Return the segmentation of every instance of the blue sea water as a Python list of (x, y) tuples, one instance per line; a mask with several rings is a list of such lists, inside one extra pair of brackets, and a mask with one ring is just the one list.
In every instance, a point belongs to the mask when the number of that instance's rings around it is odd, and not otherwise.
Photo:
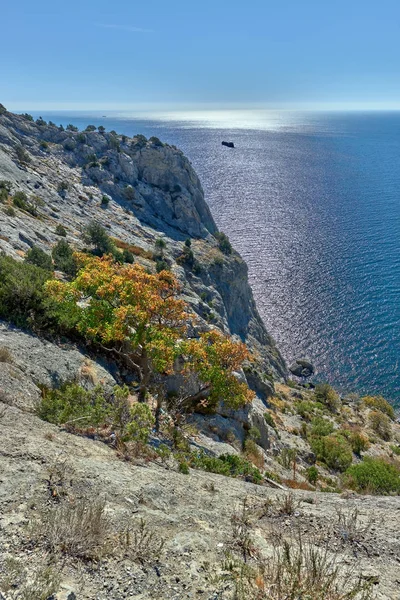
[[(206, 197), (219, 228), (226, 232), (249, 266), (249, 277), (261, 316), (287, 361), (305, 355), (317, 366), (317, 379), (327, 381), (346, 391), (381, 393), (396, 404), (400, 401), (400, 113), (309, 113), (258, 111), (205, 111), (181, 113), (151, 114), (96, 113), (42, 113), (43, 118), (65, 125), (69, 122), (84, 128), (89, 122), (130, 135), (141, 133), (147, 136), (154, 135), (181, 148), (190, 159), (202, 182)], [(235, 149), (223, 148), (221, 140), (234, 141)]]

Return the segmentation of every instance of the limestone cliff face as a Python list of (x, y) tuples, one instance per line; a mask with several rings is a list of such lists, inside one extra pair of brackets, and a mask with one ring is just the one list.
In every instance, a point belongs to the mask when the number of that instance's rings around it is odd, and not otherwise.
[[(137, 259), (151, 269), (155, 265), (150, 259), (156, 239), (162, 236), (165, 242), (164, 258), (182, 283), (186, 299), (198, 315), (202, 327), (216, 326), (243, 339), (258, 358), (259, 372), (251, 386), (268, 396), (268, 380), (285, 377), (286, 369), (281, 357), (258, 314), (247, 277), (247, 266), (236, 252), (225, 254), (220, 251), (216, 238), (217, 228), (207, 205), (200, 182), (189, 161), (180, 151), (153, 138), (147, 141), (141, 135), (131, 139), (114, 133), (65, 131), (41, 121), (35, 122), (6, 111), (0, 114), (0, 180), (9, 180), (12, 185), (11, 194), (23, 190), (29, 198), (36, 196), (44, 202), (36, 218), (20, 209), (12, 216), (0, 208), (0, 249), (16, 257), (22, 257), (29, 248), (36, 244), (48, 252), (60, 238), (56, 233), (57, 225), (62, 224), (67, 232), (67, 240), (78, 248), (82, 246), (81, 231), (92, 219), (101, 223), (115, 239), (142, 248), (142, 255)], [(198, 269), (181, 261), (184, 248), (184, 239), (192, 238), (192, 249)], [(109, 200), (107, 208), (100, 204), (105, 194)], [(21, 149), (28, 153), (22, 157)]]

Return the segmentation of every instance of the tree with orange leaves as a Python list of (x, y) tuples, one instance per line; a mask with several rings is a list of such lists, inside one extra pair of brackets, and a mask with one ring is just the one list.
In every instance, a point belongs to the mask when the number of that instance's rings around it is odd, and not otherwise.
[(251, 400), (253, 395), (248, 388), (235, 374), (249, 354), (245, 345), (215, 331), (208, 332), (196, 339), (187, 339), (187, 323), (191, 317), (188, 313), (186, 303), (179, 297), (180, 287), (174, 275), (167, 270), (151, 275), (139, 264), (117, 264), (111, 256), (98, 257), (77, 253), (75, 257), (80, 268), (76, 277), (72, 282), (50, 281), (46, 284), (47, 292), (58, 303), (58, 313), (60, 320), (67, 322), (85, 337), (98, 343), (104, 349), (122, 356), (129, 366), (137, 372), (140, 382), (139, 399), (144, 402), (148, 390), (157, 373), (171, 373), (177, 356), (184, 356), (184, 373), (194, 374), (199, 385), (198, 393), (184, 398), (184, 404), (189, 408), (201, 403), (211, 409), (222, 399), (235, 408)]

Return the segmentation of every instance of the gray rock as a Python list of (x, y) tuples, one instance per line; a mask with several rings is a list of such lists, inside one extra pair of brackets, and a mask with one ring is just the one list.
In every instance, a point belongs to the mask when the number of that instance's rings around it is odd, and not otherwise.
[(294, 375), (300, 377), (309, 377), (314, 374), (315, 370), (314, 366), (311, 362), (306, 359), (298, 359), (289, 367), (289, 371)]

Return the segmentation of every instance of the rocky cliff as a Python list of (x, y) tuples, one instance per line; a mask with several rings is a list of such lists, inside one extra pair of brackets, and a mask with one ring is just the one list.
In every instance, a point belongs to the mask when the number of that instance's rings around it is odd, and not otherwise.
[[(252, 403), (236, 411), (220, 404), (214, 414), (199, 413), (188, 416), (176, 438), (169, 428), (167, 413), (162, 433), (154, 431), (145, 445), (125, 444), (105, 424), (80, 428), (79, 419), (46, 422), (38, 407), (48, 393), (67, 382), (89, 392), (100, 386), (107, 402), (118, 384), (129, 381), (128, 373), (106, 356), (92, 352), (81, 341), (35, 334), (0, 321), (0, 600), (185, 599), (280, 599), (276, 574), (282, 572), (290, 579), (284, 550), (286, 543), (295, 554), (303, 547), (301, 574), (309, 576), (316, 563), (322, 585), (338, 586), (343, 592), (317, 590), (315, 580), (301, 595), (315, 600), (397, 599), (400, 554), (398, 502), (396, 497), (376, 498), (365, 493), (400, 493), (400, 427), (391, 408), (381, 397), (340, 397), (330, 386), (310, 387), (288, 380), (284, 362), (260, 318), (247, 279), (247, 266), (215, 226), (196, 174), (182, 152), (155, 139), (131, 138), (89, 127), (84, 133), (7, 112), (0, 104), (0, 251), (22, 262), (30, 248), (37, 247), (49, 253), (61, 238), (77, 249), (84, 249), (82, 232), (91, 220), (102, 225), (118, 248), (129, 250), (139, 264), (154, 273), (159, 262), (171, 269), (181, 283), (183, 297), (197, 315), (199, 331), (215, 327), (247, 343), (253, 360), (238, 374), (257, 394)], [(369, 468), (367, 479), (351, 479), (349, 468), (356, 466)], [(128, 408), (137, 405), (133, 386), (127, 399)], [(150, 396), (148, 404), (154, 408), (155, 398)]]
[[(208, 207), (198, 178), (186, 157), (178, 149), (161, 143), (156, 137), (147, 141), (141, 136), (130, 138), (112, 133), (93, 131), (62, 131), (56, 126), (4, 111), (0, 116), (0, 178), (11, 182), (11, 193), (22, 191), (41, 202), (37, 217), (22, 210), (11, 216), (4, 211), (0, 212), (0, 249), (15, 257), (22, 257), (34, 244), (49, 252), (59, 238), (56, 232), (57, 224), (65, 227), (68, 241), (78, 248), (82, 247), (81, 231), (93, 219), (104, 226), (110, 235), (124, 244), (139, 246), (146, 265), (146, 256), (151, 257), (157, 239), (162, 237), (166, 245), (163, 256), (184, 287), (186, 298), (202, 320), (240, 337), (260, 359), (260, 376), (281, 379), (286, 373), (284, 362), (260, 318), (247, 279), (247, 267), (236, 251), (220, 252), (217, 235), (217, 229)], [(196, 268), (180, 260), (186, 238), (191, 238)]]

